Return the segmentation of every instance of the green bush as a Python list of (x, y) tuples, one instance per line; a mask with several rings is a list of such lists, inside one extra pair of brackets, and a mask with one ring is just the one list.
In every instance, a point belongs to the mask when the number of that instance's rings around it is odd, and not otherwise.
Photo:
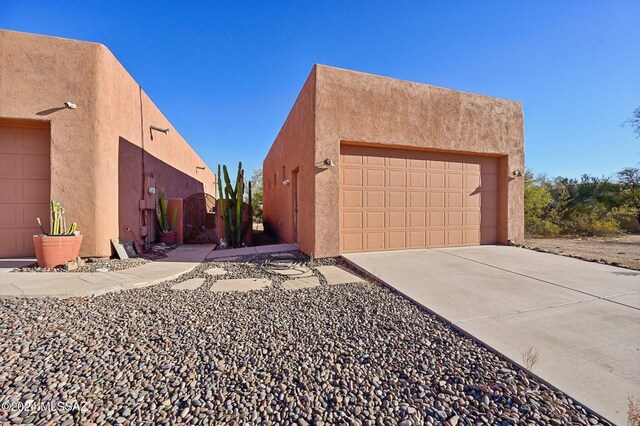
[(612, 210), (613, 215), (620, 224), (620, 226), (624, 231), (635, 232), (635, 233), (640, 232), (640, 223), (638, 220), (638, 211), (634, 208), (626, 205)]
[(252, 205), (253, 211), (253, 219), (255, 223), (263, 223), (263, 173), (261, 168), (258, 169), (254, 170), (251, 181), (253, 188), (253, 201)]
[(535, 236), (555, 236), (561, 233), (561, 229), (553, 220), (554, 212), (552, 207), (554, 200), (548, 187), (545, 183), (545, 179), (542, 177), (535, 178), (531, 171), (525, 172), (525, 195), (524, 200), (525, 222), (525, 227), (527, 234)]
[(628, 223), (628, 216), (633, 213), (633, 209), (628, 207), (628, 203), (622, 195), (621, 186), (606, 179), (585, 175), (579, 180), (559, 177), (551, 181), (544, 176), (535, 176), (530, 170), (525, 173), (525, 197), (524, 204), (526, 233), (531, 236), (554, 236), (563, 235), (604, 236), (624, 232), (620, 223)]
[(576, 210), (569, 213), (562, 221), (564, 233), (568, 234), (586, 236), (606, 236), (621, 233), (622, 231), (620, 224), (613, 211), (608, 209), (602, 204), (597, 204), (587, 211), (583, 210)]

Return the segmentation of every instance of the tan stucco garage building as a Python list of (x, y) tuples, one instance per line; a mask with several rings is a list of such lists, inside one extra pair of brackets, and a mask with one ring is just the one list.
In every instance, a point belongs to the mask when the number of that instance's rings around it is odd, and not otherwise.
[[(84, 237), (80, 256), (111, 256), (111, 238), (132, 239), (130, 228), (141, 241), (155, 241), (155, 196), (150, 189), (164, 190), (169, 198), (185, 198), (192, 194), (204, 192), (215, 194), (215, 175), (168, 121), (138, 84), (105, 46), (100, 44), (0, 30), (0, 258), (34, 256), (32, 236), (40, 232), (35, 219), (40, 216), (48, 227), (49, 199), (64, 202), (68, 221), (76, 221)], [(151, 128), (169, 129), (167, 134)]]
[(286, 242), (298, 242), (302, 251), (321, 258), (351, 252), (487, 244), (522, 243), (524, 235), (523, 191), (524, 153), (522, 108), (518, 102), (484, 96), (324, 66), (315, 65), (263, 164), (265, 229)]

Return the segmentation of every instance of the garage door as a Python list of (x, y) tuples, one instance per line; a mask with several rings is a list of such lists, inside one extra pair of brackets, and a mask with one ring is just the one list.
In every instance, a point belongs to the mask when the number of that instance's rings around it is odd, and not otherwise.
[(0, 258), (34, 256), (32, 236), (40, 232), (35, 217), (39, 217), (48, 225), (50, 185), (50, 135), (49, 128), (45, 128), (0, 124)]
[(340, 225), (341, 249), (342, 253), (365, 251), (488, 244), (497, 244), (498, 169), (498, 158), (488, 157), (343, 145), (341, 149), (340, 166)]

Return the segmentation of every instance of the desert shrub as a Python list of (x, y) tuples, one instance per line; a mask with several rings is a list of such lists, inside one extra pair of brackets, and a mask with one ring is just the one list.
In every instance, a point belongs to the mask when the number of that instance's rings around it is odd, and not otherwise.
[(525, 222), (525, 228), (528, 235), (547, 236), (554, 236), (559, 234), (561, 229), (553, 220), (554, 213), (553, 206), (554, 201), (545, 178), (541, 176), (535, 178), (532, 172), (528, 170), (525, 174), (525, 195), (524, 200)]
[(533, 216), (528, 217), (530, 218), (525, 218), (525, 225), (526, 233), (530, 236), (548, 236), (552, 237), (560, 235), (564, 232), (562, 227), (554, 222), (548, 218), (544, 218)]
[(579, 235), (584, 236), (603, 236), (615, 234), (622, 232), (621, 224), (625, 224), (629, 222), (628, 216), (636, 211), (628, 206), (628, 201), (621, 196), (621, 186), (607, 179), (584, 175), (579, 180), (560, 177), (551, 180), (542, 175), (535, 176), (530, 170), (525, 173), (525, 227), (527, 235), (536, 236)]
[[(627, 212), (635, 217), (636, 221), (640, 224), (640, 168), (625, 168), (618, 172), (617, 176), (619, 184), (619, 198), (623, 205), (623, 206), (627, 208)], [(639, 108), (636, 112), (640, 110)]]
[(542, 221), (538, 229), (537, 227), (538, 235), (554, 237), (563, 234), (563, 228), (559, 225), (555, 223), (550, 219)]
[(606, 178), (598, 178), (584, 174), (580, 180), (563, 178), (556, 179), (555, 184), (556, 201), (554, 205), (558, 219), (557, 222), (564, 234), (587, 236), (605, 236), (622, 232), (619, 221), (614, 212), (620, 206), (619, 187), (611, 182)]
[(586, 236), (606, 236), (621, 233), (622, 231), (620, 224), (614, 212), (602, 204), (597, 204), (587, 209), (578, 209), (568, 212), (561, 221), (561, 226), (563, 233), (568, 234)]
[(263, 174), (262, 167), (258, 169), (254, 170), (253, 174), (251, 178), (252, 190), (252, 197), (253, 219), (255, 223), (263, 223)]
[(636, 232), (640, 232), (640, 223), (638, 220), (638, 212), (635, 208), (624, 205), (620, 207), (613, 209), (612, 212), (617, 221), (620, 223), (620, 227), (625, 231)]
[(583, 175), (580, 180), (560, 177), (556, 178), (553, 184), (551, 191), (554, 195), (555, 207), (561, 215), (565, 215), (578, 212), (587, 213), (597, 205), (601, 205), (610, 209), (620, 206), (619, 191), (619, 187), (608, 179), (604, 177), (600, 178), (587, 175)]

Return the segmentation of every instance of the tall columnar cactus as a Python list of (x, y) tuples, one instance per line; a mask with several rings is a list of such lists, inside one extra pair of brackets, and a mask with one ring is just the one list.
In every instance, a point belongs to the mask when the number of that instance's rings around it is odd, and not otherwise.
[(238, 172), (236, 182), (236, 188), (235, 192), (236, 196), (236, 222), (235, 227), (236, 237), (236, 241), (240, 246), (242, 242), (242, 208), (243, 204), (244, 184), (244, 172), (240, 161), (238, 168)]
[[(222, 166), (218, 165), (218, 189), (220, 204), (220, 213), (223, 218), (226, 218), (226, 201), (225, 192), (223, 192), (222, 178), (221, 167)], [(225, 219), (224, 222), (224, 228), (225, 226), (224, 235), (226, 236), (230, 234), (229, 225), (229, 221)]]
[(251, 218), (251, 223), (253, 220), (253, 215), (252, 196), (252, 184), (250, 180), (248, 183), (248, 200), (249, 210)]
[[(68, 229), (66, 226), (66, 220), (65, 216), (64, 205), (55, 201), (56, 200), (51, 200), (50, 209), (50, 222), (51, 222), (49, 235), (54, 236), (70, 235), (74, 235), (77, 225), (74, 221)], [(40, 218), (37, 218), (38, 223), (41, 224)]]
[[(248, 224), (242, 224), (242, 213), (243, 199), (245, 190), (244, 173), (241, 162), (239, 162), (235, 185), (232, 184), (226, 165), (218, 166), (218, 188), (220, 203), (220, 213), (224, 219), (225, 235), (229, 245), (232, 247), (240, 247), (248, 229)], [(249, 205), (251, 205), (251, 192), (249, 187)], [(222, 182), (224, 178), (224, 189)]]

